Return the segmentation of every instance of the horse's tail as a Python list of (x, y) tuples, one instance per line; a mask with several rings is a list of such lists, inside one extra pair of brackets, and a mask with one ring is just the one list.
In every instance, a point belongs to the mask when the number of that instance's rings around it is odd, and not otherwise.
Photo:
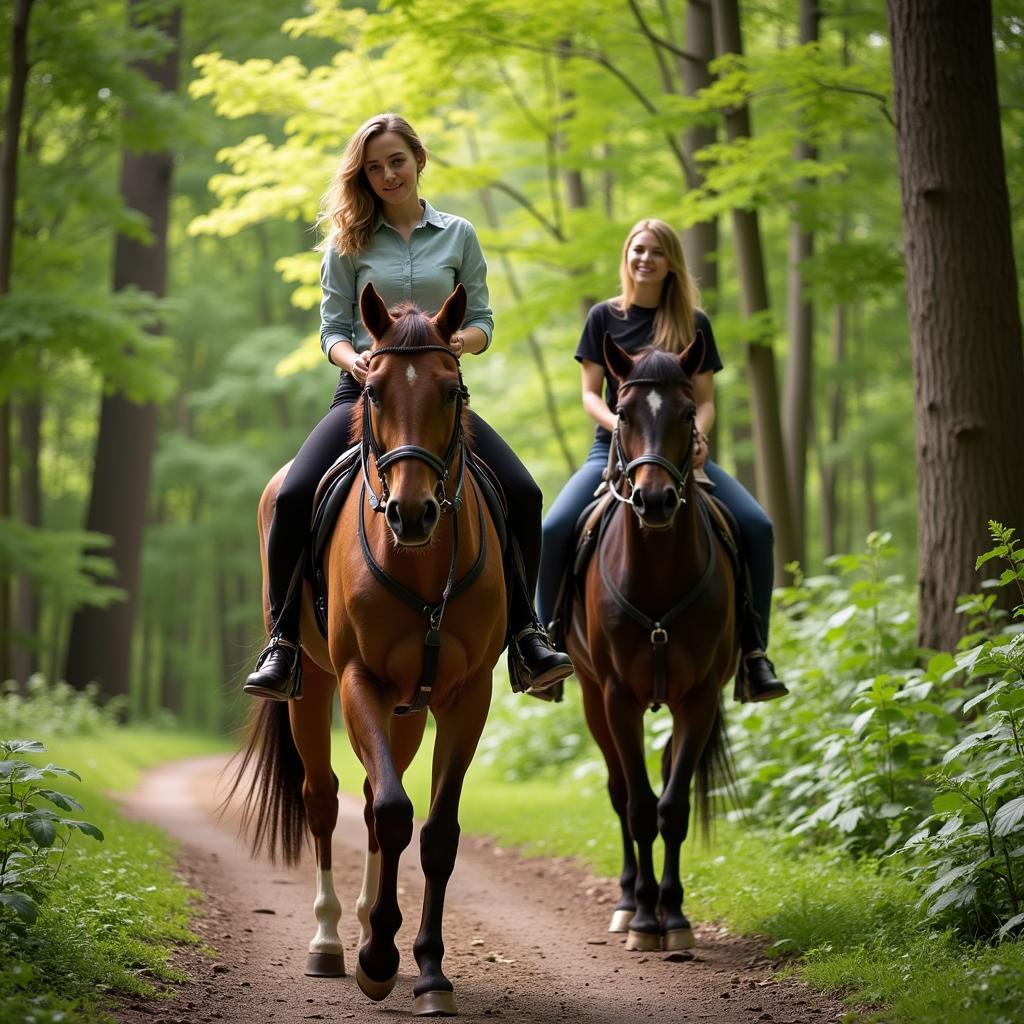
[(741, 802), (734, 761), (727, 729), (723, 703), (719, 701), (710, 735), (696, 766), (695, 775), (694, 800), (697, 818), (703, 838), (707, 841), (712, 835), (716, 797), (724, 807), (741, 807)]
[(264, 852), (272, 863), (283, 862), (286, 866), (299, 862), (306, 835), (306, 815), (302, 792), (304, 769), (292, 736), (287, 702), (263, 700), (250, 713), (246, 728), (247, 737), (243, 749), (233, 758), (234, 774), (223, 808), (227, 806), (242, 788), (241, 810), (242, 826), (249, 838), (254, 857)]

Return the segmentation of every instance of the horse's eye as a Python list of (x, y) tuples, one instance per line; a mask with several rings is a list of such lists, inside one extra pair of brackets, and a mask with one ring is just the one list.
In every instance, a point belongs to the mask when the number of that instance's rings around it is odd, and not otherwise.
[(459, 396), (460, 390), (459, 386), (452, 386), (447, 391), (445, 397), (445, 404), (448, 405), (453, 404)]
[(621, 407), (617, 407), (616, 412), (619, 424), (625, 424), (629, 421), (625, 410)]
[(380, 409), (380, 402), (379, 397), (373, 387), (369, 385), (365, 385), (365, 391), (366, 395), (369, 400), (374, 406), (376, 408)]

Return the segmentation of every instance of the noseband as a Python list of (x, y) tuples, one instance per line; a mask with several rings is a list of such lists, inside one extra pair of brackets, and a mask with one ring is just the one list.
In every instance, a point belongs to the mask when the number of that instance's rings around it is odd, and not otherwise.
[[(456, 396), (454, 428), (443, 459), (427, 448), (413, 444), (407, 444), (385, 451), (377, 441), (372, 427), (371, 408), (374, 398), (372, 388), (365, 386), (363, 393), (363, 428), (361, 460), (364, 480), (371, 510), (383, 513), (391, 495), (385, 471), (400, 460), (415, 459), (425, 463), (437, 474), (436, 496), (442, 513), (452, 510), (458, 511), (461, 505), (465, 470), (465, 458), (461, 458), (455, 493), (449, 501), (446, 494), (446, 482), (457, 455), (465, 455), (465, 441), (462, 424), (463, 406), (470, 394), (463, 381), (459, 360), (447, 346), (429, 345), (412, 348), (394, 346), (378, 348), (369, 355), (370, 363), (377, 357), (390, 354), (412, 356), (430, 352), (443, 352), (455, 361), (459, 377), (459, 386)], [(369, 479), (368, 464), (372, 452), (381, 489), (378, 495)]]
[[(659, 466), (666, 471), (676, 484), (675, 490), (681, 505), (686, 505), (685, 489), (692, 469), (693, 451), (693, 435), (692, 430), (682, 466), (678, 466), (670, 460), (655, 452), (646, 452), (629, 461), (623, 447), (619, 428), (613, 431), (613, 442), (615, 450), (616, 470), (625, 480), (628, 486), (628, 494), (620, 493), (617, 487), (612, 487), (611, 492), (617, 500), (630, 505), (639, 518), (640, 512), (633, 500), (633, 491), (635, 487), (633, 477), (638, 467), (647, 464)], [(627, 387), (640, 384), (655, 385), (662, 385), (666, 382), (648, 378), (632, 378), (619, 385), (619, 395)]]

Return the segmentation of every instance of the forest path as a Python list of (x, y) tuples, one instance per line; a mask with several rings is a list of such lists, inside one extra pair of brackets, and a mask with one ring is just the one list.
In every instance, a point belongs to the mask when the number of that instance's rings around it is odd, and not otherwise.
[[(821, 1024), (842, 1019), (841, 1005), (798, 984), (774, 980), (757, 941), (732, 936), (719, 927), (696, 925), (698, 947), (692, 960), (672, 962), (662, 953), (626, 953), (622, 937), (605, 931), (618, 886), (611, 880), (592, 877), (571, 859), (524, 859), (486, 839), (464, 834), (445, 912), (446, 970), (453, 983), (462, 1022), (505, 1020), (542, 1023), (626, 1024), (648, 1018), (670, 1022)], [(186, 882), (206, 895), (196, 909), (195, 929), (217, 955), (214, 959), (187, 947), (179, 951), (174, 962), (191, 977), (172, 1000), (127, 1000), (116, 1013), (122, 1024), (253, 1024), (351, 1020), (361, 1024), (410, 1019), (415, 966), (410, 947), (418, 924), (422, 893), (416, 837), (403, 857), (399, 883), (405, 921), (397, 939), (402, 959), (397, 987), (383, 1003), (371, 1004), (354, 981), (358, 927), (353, 908), (361, 883), (365, 837), (361, 804), (344, 795), (335, 838), (335, 884), (343, 906), (342, 931), (348, 978), (314, 979), (303, 976), (307, 945), (313, 933), (314, 866), (309, 858), (297, 869), (274, 868), (250, 859), (233, 814), (218, 820), (223, 756), (173, 763), (154, 769), (122, 803), (130, 816), (156, 824), (180, 843), (178, 867)]]

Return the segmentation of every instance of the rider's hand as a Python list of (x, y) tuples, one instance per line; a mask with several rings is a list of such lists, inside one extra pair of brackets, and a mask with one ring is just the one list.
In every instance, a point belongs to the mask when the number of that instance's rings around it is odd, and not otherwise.
[(365, 382), (369, 368), (369, 352), (361, 352), (351, 366), (350, 372), (356, 381), (362, 386)]
[(451, 335), (448, 345), (453, 354), (457, 358), (462, 356), (464, 349), (464, 342), (461, 333), (457, 331)]
[(708, 440), (705, 434), (698, 428), (694, 425), (693, 469), (702, 469), (708, 456)]

